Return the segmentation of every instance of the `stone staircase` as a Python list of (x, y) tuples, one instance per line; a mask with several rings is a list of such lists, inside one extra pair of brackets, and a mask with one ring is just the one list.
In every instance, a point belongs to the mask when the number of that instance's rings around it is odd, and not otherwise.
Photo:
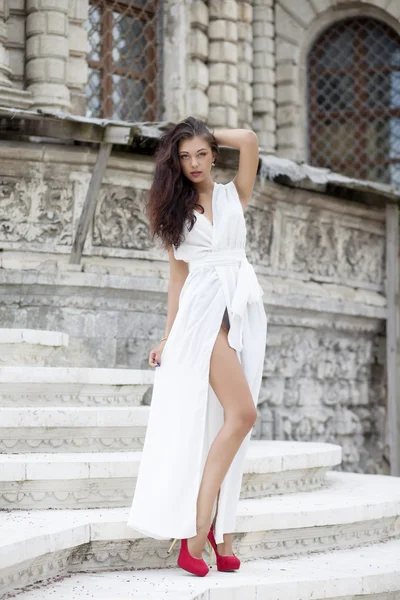
[(0, 598), (76, 600), (81, 598), (235, 600), (353, 600), (357, 599), (400, 600), (400, 479), (392, 477), (339, 472), (342, 448), (334, 444), (251, 440), (245, 464), (233, 549), (243, 562), (237, 573), (219, 573), (214, 566), (206, 578), (197, 578), (175, 567), (179, 543), (170, 556), (166, 554), (171, 540), (159, 541), (144, 537), (126, 526), (146, 430), (153, 372), (121, 369), (99, 369), (50, 366), (59, 345), (68, 346), (68, 337), (60, 333), (1, 330), (0, 339), (3, 366), (10, 350), (10, 365), (0, 367)]

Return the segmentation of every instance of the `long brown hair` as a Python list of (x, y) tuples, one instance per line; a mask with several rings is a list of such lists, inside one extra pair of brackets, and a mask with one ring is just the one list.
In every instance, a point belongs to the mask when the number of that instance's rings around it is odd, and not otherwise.
[(148, 194), (145, 208), (148, 215), (152, 237), (159, 236), (165, 248), (172, 245), (177, 249), (183, 240), (183, 228), (185, 221), (189, 220), (189, 231), (197, 220), (194, 214), (194, 208), (198, 203), (198, 192), (191, 182), (184, 176), (181, 168), (179, 156), (179, 142), (184, 139), (190, 139), (196, 136), (201, 136), (209, 145), (216, 157), (219, 153), (219, 148), (215, 138), (203, 121), (190, 116), (174, 126), (159, 138), (159, 144), (155, 156), (155, 170), (153, 182)]

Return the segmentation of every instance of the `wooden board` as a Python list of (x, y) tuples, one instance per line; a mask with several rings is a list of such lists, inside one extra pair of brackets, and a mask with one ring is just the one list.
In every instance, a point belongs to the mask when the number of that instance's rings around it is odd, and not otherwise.
[(399, 210), (397, 205), (390, 203), (386, 205), (386, 285), (387, 307), (386, 332), (387, 362), (387, 419), (388, 441), (390, 452), (390, 475), (400, 476), (400, 344), (399, 327), (400, 317), (399, 292)]
[(103, 142), (100, 146), (96, 163), (92, 175), (82, 211), (79, 221), (75, 238), (73, 244), (69, 264), (79, 264), (81, 259), (82, 253), (90, 223), (93, 217), (97, 200), (101, 185), (102, 180), (112, 148), (112, 144)]

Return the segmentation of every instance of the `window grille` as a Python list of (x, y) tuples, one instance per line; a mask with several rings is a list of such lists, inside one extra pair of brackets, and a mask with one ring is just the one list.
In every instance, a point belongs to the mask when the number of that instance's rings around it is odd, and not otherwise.
[(158, 73), (157, 34), (158, 20), (157, 5), (156, 1), (140, 0), (90, 0), (88, 17), (86, 28), (88, 32), (89, 48), (87, 59), (89, 70), (86, 88), (86, 116), (129, 121), (155, 121), (158, 117)]
[(315, 43), (308, 56), (308, 90), (309, 160), (312, 165), (330, 168), (352, 177), (373, 180), (400, 186), (400, 37), (387, 25), (374, 19), (361, 17), (342, 21), (326, 30)]

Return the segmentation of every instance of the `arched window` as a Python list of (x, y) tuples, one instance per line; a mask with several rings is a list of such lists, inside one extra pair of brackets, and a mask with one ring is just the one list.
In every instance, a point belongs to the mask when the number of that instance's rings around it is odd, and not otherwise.
[(371, 18), (354, 18), (341, 21), (328, 29), (317, 39), (308, 56), (308, 128), (309, 162), (316, 166), (327, 167), (352, 177), (368, 179), (400, 186), (400, 37), (386, 24)]

